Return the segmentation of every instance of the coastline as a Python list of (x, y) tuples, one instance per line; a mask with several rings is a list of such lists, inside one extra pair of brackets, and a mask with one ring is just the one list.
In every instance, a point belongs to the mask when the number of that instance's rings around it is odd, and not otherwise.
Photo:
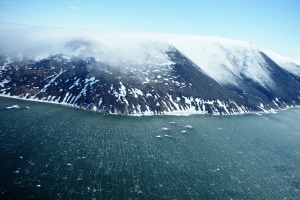
[(170, 112), (166, 111), (162, 113), (146, 112), (143, 113), (129, 114), (114, 113), (104, 112), (100, 111), (102, 110), (89, 109), (82, 107), (77, 106), (73, 104), (66, 103), (62, 103), (55, 101), (48, 101), (30, 98), (20, 98), (22, 97), (8, 95), (0, 94), (0, 97), (14, 99), (34, 102), (51, 104), (69, 107), (75, 108), (88, 111), (101, 113), (103, 114), (118, 115), (135, 117), (150, 116), (185, 116), (198, 115), (219, 116), (234, 116), (241, 115), (254, 114), (258, 115), (267, 114), (276, 114), (277, 112), (287, 110), (293, 108), (300, 108), (300, 105), (292, 106), (287, 106), (286, 108), (274, 109), (258, 111), (254, 111), (240, 112), (236, 112), (228, 114), (220, 113), (214, 113), (210, 114), (202, 112), (203, 111), (189, 110), (172, 111)]

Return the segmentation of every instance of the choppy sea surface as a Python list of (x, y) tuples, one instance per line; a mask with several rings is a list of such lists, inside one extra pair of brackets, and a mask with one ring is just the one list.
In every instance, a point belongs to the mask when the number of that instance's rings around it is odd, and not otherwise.
[(300, 199), (300, 109), (292, 109), (279, 112), (275, 114), (228, 116), (206, 116), (202, 115), (186, 116), (150, 116), (136, 117), (109, 115), (56, 105), (4, 98), (0, 98), (0, 199), (147, 199)]

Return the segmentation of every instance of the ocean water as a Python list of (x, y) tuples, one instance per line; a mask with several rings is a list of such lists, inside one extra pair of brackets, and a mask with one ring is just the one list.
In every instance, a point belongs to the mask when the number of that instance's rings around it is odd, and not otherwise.
[[(109, 115), (62, 106), (42, 103), (23, 101), (14, 99), (0, 98), (0, 199), (138, 199), (300, 199), (300, 109), (290, 109), (273, 114), (232, 116), (152, 116), (136, 117)], [(6, 109), (6, 107), (19, 104), (19, 108)]]

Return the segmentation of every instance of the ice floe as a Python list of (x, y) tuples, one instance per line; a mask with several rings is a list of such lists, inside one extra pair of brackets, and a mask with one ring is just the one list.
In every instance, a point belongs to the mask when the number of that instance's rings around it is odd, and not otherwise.
[(21, 107), (18, 105), (14, 105), (6, 107), (6, 109), (17, 109)]
[(191, 129), (194, 127), (191, 125), (187, 125), (184, 127)]

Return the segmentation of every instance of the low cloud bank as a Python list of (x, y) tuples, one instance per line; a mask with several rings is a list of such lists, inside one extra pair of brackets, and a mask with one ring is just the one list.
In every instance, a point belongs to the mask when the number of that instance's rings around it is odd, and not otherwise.
[[(215, 37), (209, 37), (178, 35), (158, 34), (151, 33), (101, 32), (90, 30), (84, 30), (72, 29), (72, 30), (14, 25), (0, 25), (0, 39), (1, 43), (0, 54), (10, 55), (20, 59), (27, 57), (35, 59), (40, 59), (57, 54), (64, 54), (68, 56), (92, 57), (111, 66), (125, 67), (136, 66), (145, 67), (153, 65), (167, 65), (172, 63), (166, 53), (174, 47), (182, 53), (208, 75), (222, 84), (238, 85), (239, 81), (245, 77), (261, 84), (266, 87), (272, 87), (273, 82), (270, 76), (268, 65), (261, 54), (262, 50), (256, 45), (246, 41), (240, 41)], [(285, 64), (290, 62), (289, 61), (270, 53), (263, 51), (285, 69), (295, 74), (300, 75), (299, 66), (292, 64)]]
[(0, 35), (1, 45), (0, 54), (13, 56), (21, 59), (25, 57), (29, 57), (35, 59), (39, 59), (56, 54), (64, 54), (70, 56), (95, 57), (99, 61), (104, 62), (110, 65), (117, 65), (121, 64), (132, 65), (148, 64), (159, 65), (169, 62), (166, 52), (170, 49), (170, 45), (156, 37), (154, 37), (150, 34), (124, 33), (101, 33), (94, 31), (70, 30), (62, 29), (33, 27), (14, 25), (0, 25), (1, 32)]

